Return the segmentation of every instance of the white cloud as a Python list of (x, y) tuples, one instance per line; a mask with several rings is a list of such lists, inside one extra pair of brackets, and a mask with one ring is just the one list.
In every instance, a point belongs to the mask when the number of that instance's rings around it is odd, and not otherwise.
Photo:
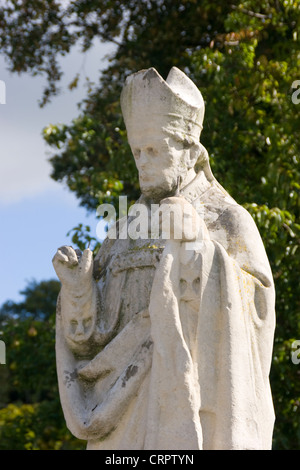
[(66, 91), (53, 99), (51, 103), (41, 110), (38, 105), (38, 101), (41, 97), (45, 81), (42, 77), (30, 77), (26, 75), (17, 76), (7, 72), (3, 58), (0, 57), (0, 79), (6, 83), (6, 105), (0, 105), (0, 205), (6, 205), (18, 202), (25, 198), (37, 196), (52, 189), (57, 190), (57, 183), (50, 179), (51, 166), (48, 161), (49, 155), (49, 149), (44, 142), (41, 133), (43, 128), (50, 123), (68, 122), (77, 115), (77, 104), (85, 95), (83, 84), (85, 75), (95, 80), (99, 78), (99, 70), (107, 64), (103, 57), (114, 50), (111, 45), (104, 45), (99, 43), (95, 46), (84, 56), (76, 49), (62, 63), (66, 72), (65, 77), (61, 85), (66, 89), (67, 85), (81, 69), (84, 69), (80, 87), (72, 92)]
[(53, 187), (55, 183), (50, 179), (49, 175), (51, 170), (50, 165), (45, 156), (45, 146), (41, 138), (34, 132), (23, 131), (18, 128), (1, 125), (0, 136), (1, 140), (0, 145), (0, 203), (4, 204), (15, 203), (25, 197), (40, 193)]

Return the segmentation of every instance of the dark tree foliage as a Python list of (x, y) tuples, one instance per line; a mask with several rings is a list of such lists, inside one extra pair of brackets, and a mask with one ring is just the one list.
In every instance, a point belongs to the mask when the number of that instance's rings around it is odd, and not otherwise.
[(0, 450), (46, 449), (74, 449), (83, 448), (82, 443), (71, 436), (65, 425), (59, 399), (56, 371), (55, 352), (55, 314), (57, 297), (60, 289), (60, 283), (54, 280), (38, 282), (32, 281), (23, 292), (24, 300), (18, 303), (12, 302), (7, 302), (0, 308), (0, 339), (4, 341), (6, 346), (6, 365), (0, 365)]

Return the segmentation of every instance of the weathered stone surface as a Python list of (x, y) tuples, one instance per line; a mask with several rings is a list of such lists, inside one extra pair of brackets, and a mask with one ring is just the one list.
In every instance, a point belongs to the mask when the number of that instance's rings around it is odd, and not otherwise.
[[(269, 379), (275, 321), (274, 302), (275, 297), (272, 274), (261, 238), (251, 216), (233, 200), (212, 175), (206, 150), (199, 142), (204, 117), (204, 102), (200, 92), (184, 73), (173, 67), (166, 81), (152, 68), (130, 76), (124, 86), (121, 101), (129, 142), (139, 173), (141, 196), (137, 204), (145, 210), (144, 220), (152, 218), (151, 205), (156, 204), (168, 209), (156, 227), (160, 236), (154, 239), (149, 224), (144, 238), (125, 237), (105, 240), (95, 260), (90, 249), (81, 254), (68, 247), (60, 247), (52, 261), (62, 285), (58, 306), (56, 347), (60, 397), (68, 427), (75, 436), (88, 441), (87, 449), (271, 449), (274, 415)], [(162, 227), (165, 215), (174, 210), (174, 223), (168, 231)], [(132, 215), (120, 222), (121, 226), (134, 219)]]

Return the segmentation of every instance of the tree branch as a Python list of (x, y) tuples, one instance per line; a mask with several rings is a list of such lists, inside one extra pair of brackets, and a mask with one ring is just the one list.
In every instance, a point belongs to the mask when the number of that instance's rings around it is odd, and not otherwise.
[(255, 17), (261, 19), (267, 19), (268, 17), (268, 15), (263, 14), (254, 12), (246, 9), (245, 8), (241, 8), (235, 5), (231, 5), (231, 7), (233, 10), (237, 10), (243, 13), (249, 15), (247, 16)]

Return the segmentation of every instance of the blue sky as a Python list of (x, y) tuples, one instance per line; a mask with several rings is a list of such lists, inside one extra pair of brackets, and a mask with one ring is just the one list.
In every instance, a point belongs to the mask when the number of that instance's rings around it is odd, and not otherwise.
[[(1, 248), (0, 279), (0, 304), (9, 299), (18, 301), (23, 298), (20, 294), (30, 280), (45, 280), (57, 277), (50, 261), (57, 248), (64, 244), (72, 244), (67, 232), (81, 222), (90, 226), (95, 237), (97, 221), (94, 214), (87, 214), (86, 210), (80, 207), (75, 197), (61, 184), (54, 182), (50, 177), (51, 167), (48, 161), (50, 149), (44, 143), (41, 133), (46, 124), (62, 122), (67, 123), (78, 114), (77, 104), (85, 95), (84, 81), (86, 76), (97, 82), (99, 71), (107, 65), (107, 54), (112, 53), (113, 47), (98, 43), (84, 56), (76, 49), (61, 62), (65, 74), (61, 85), (63, 90), (61, 94), (53, 99), (51, 103), (41, 110), (38, 104), (45, 82), (44, 77), (19, 76), (8, 72), (4, 59), (0, 55), (0, 80), (4, 80), (6, 87), (6, 104), (0, 104), (0, 244)], [(66, 87), (79, 71), (82, 75), (78, 88), (71, 92)]]

